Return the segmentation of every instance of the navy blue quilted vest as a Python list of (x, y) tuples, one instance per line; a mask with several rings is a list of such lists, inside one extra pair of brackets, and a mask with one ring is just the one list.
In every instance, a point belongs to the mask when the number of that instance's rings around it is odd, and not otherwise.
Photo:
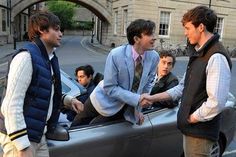
[[(54, 55), (53, 59), (50, 61), (45, 47), (41, 41), (37, 38), (36, 43), (37, 44), (31, 43), (26, 44), (23, 48), (28, 50), (31, 54), (33, 69), (33, 73), (31, 82), (29, 87), (26, 93), (26, 96), (24, 102), (24, 116), (27, 128), (27, 131), (30, 142), (31, 141), (39, 143), (43, 134), (46, 125), (56, 125), (59, 115), (60, 111), (61, 99), (61, 83), (59, 66), (57, 57)], [(52, 87), (52, 83), (54, 83), (55, 91), (54, 89), (53, 104), (53, 109), (52, 114), (48, 122), (46, 121), (49, 107)], [(51, 65), (54, 73), (53, 77), (51, 71)]]

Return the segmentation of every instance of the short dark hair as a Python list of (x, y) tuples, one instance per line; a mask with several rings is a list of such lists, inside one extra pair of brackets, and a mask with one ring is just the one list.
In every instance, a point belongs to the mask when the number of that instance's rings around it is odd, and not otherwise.
[(215, 12), (209, 8), (205, 6), (198, 6), (190, 10), (184, 14), (182, 19), (181, 21), (184, 26), (187, 22), (192, 22), (192, 24), (196, 27), (198, 27), (201, 23), (206, 26), (206, 28), (209, 32), (213, 33), (214, 29), (216, 25), (217, 20), (217, 16)]
[(93, 76), (94, 72), (94, 70), (92, 66), (90, 65), (86, 65), (78, 67), (75, 69), (75, 76), (77, 76), (77, 72), (83, 70), (81, 71), (85, 71), (84, 72), (87, 77)]
[(29, 20), (28, 32), (29, 40), (32, 41), (37, 37), (40, 37), (41, 34), (40, 34), (39, 30), (47, 30), (51, 27), (55, 29), (60, 29), (60, 24), (61, 24), (60, 20), (57, 16), (50, 12), (44, 11), (39, 11), (32, 15)]
[(173, 68), (176, 62), (176, 58), (174, 54), (170, 51), (166, 50), (162, 50), (158, 52), (160, 53), (159, 54), (160, 58), (167, 57), (172, 57), (173, 61), (172, 66)]
[(126, 30), (127, 34), (127, 38), (130, 45), (134, 45), (135, 41), (134, 43), (134, 37), (136, 36), (141, 37), (142, 32), (143, 33), (147, 35), (150, 35), (154, 33), (156, 27), (154, 22), (149, 20), (139, 19), (136, 20), (132, 22), (131, 23), (127, 28)]

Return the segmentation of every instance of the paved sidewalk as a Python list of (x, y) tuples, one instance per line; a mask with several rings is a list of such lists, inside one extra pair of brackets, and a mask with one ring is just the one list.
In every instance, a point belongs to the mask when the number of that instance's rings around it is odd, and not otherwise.
[[(14, 51), (14, 46), (12, 42), (11, 44), (7, 44), (0, 46), (0, 58), (2, 58), (8, 54), (14, 52), (15, 50)], [(16, 49), (18, 49), (22, 47), (26, 42), (17, 42), (16, 45)]]
[(91, 43), (91, 36), (86, 36), (86, 38), (85, 36), (81, 42), (82, 45), (91, 50), (95, 52), (103, 53), (104, 54), (108, 54), (112, 48), (111, 48), (107, 46), (102, 45), (96, 40), (98, 39), (93, 39), (93, 43)]

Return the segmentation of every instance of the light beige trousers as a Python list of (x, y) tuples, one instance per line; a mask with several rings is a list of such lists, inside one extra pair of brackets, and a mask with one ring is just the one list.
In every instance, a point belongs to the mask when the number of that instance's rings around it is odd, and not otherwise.
[(185, 156), (186, 157), (211, 157), (211, 148), (212, 148), (214, 143), (213, 141), (202, 138), (193, 137), (189, 136), (183, 135), (183, 145)]
[[(0, 154), (4, 153), (3, 154), (3, 157), (17, 157), (18, 151), (11, 141), (9, 137), (6, 135), (2, 133), (0, 133), (0, 142), (2, 150)], [(44, 134), (40, 142), (41, 143), (30, 142), (31, 144), (30, 148), (31, 147), (33, 152), (32, 152), (34, 157), (49, 157), (49, 152), (45, 136)]]

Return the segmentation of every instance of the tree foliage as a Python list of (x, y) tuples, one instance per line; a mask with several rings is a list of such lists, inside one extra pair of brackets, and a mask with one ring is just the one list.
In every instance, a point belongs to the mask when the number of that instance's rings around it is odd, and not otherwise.
[(72, 27), (73, 21), (74, 9), (76, 6), (77, 5), (71, 2), (61, 1), (57, 1), (53, 0), (55, 1), (50, 1), (46, 2), (47, 7), (49, 11), (53, 12), (54, 14), (58, 16), (61, 21), (61, 28), (64, 29), (70, 29)]

